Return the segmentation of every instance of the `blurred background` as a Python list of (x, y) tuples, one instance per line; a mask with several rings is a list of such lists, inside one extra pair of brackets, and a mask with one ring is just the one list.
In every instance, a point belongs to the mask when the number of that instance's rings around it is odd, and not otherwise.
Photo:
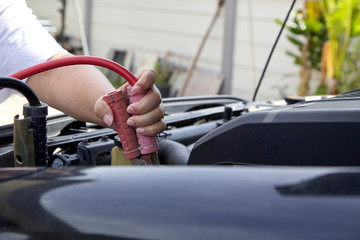
[[(155, 68), (159, 74), (158, 86), (162, 91), (164, 97), (211, 94), (231, 94), (247, 99), (251, 99), (271, 49), (280, 30), (281, 24), (290, 8), (291, 0), (185, 0), (181, 1), (167, 0), (27, 0), (28, 5), (51, 34), (68, 50), (76, 54), (83, 54), (104, 57), (117, 61), (135, 73), (144, 68)], [(328, 29), (334, 26), (326, 25), (326, 20), (336, 9), (321, 9), (321, 4), (327, 1), (309, 1), (301, 0), (296, 3), (289, 20), (288, 25), (278, 43), (258, 94), (257, 100), (279, 99), (287, 95), (304, 95), (333, 93), (329, 81), (341, 81), (339, 76), (331, 75), (335, 68), (321, 66), (326, 63), (323, 49), (329, 39)], [(103, 70), (116, 87), (122, 83), (122, 79), (111, 73)], [(355, 27), (358, 5), (354, 4), (348, 7), (355, 14), (352, 23)], [(351, 44), (342, 46), (346, 51)], [(330, 47), (328, 57), (333, 56)]]

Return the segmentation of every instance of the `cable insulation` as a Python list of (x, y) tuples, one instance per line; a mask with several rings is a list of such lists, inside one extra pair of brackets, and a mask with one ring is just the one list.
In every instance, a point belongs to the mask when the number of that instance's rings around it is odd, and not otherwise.
[(270, 54), (267, 60), (261, 76), (258, 83), (254, 93), (252, 101), (255, 101), (257, 94), (263, 79), (270, 61), (273, 53), (275, 49), (281, 35), (283, 30), (285, 27), (287, 21), (294, 6), (296, 2), (296, 0), (293, 0), (292, 4), (282, 25), (279, 33), (278, 34), (274, 44), (272, 47)]
[(28, 101), (30, 106), (39, 106), (41, 105), (40, 101), (34, 91), (25, 83), (17, 79), (9, 77), (0, 77), (0, 87), (5, 88), (10, 88), (18, 91), (27, 98)]
[(94, 65), (106, 68), (115, 72), (122, 76), (129, 84), (133, 86), (137, 80), (135, 76), (128, 70), (119, 64), (113, 61), (103, 58), (91, 56), (74, 56), (70, 57), (67, 57), (49, 61), (42, 63), (36, 65), (25, 69), (16, 73), (11, 75), (10, 77), (15, 78), (20, 80), (45, 71), (60, 67), (68, 66), (73, 65)]

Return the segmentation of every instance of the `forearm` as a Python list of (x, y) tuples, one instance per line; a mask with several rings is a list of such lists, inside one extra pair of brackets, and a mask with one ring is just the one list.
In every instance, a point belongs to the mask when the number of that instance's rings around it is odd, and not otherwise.
[[(86, 65), (78, 65), (59, 68), (35, 75), (29, 78), (27, 83), (31, 86), (39, 97), (41, 101), (45, 102), (50, 106), (62, 111), (67, 114), (79, 120), (93, 122), (104, 125), (103, 120), (97, 117), (94, 111), (94, 104), (98, 98), (114, 89), (113, 87), (106, 77), (98, 70), (95, 67)], [(53, 56), (53, 59), (69, 56), (72, 56), (69, 54)]]

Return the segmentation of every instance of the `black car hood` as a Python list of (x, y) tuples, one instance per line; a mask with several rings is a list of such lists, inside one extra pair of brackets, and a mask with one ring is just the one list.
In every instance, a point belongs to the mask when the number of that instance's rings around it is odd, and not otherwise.
[(3, 226), (0, 236), (26, 236), (43, 239), (59, 236), (64, 239), (225, 239), (359, 239), (360, 235), (357, 221), (360, 217), (359, 198), (360, 180), (360, 168), (235, 167), (96, 167), (94, 168), (70, 168), (61, 170), (43, 169), (14, 170), (7, 181), (3, 178), (0, 185), (1, 199), (0, 221)]

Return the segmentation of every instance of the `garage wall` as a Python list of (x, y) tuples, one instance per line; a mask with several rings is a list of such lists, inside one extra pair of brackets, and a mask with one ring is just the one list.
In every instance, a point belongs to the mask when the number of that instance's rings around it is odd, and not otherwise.
[[(140, 62), (144, 56), (155, 55), (163, 56), (170, 52), (176, 55), (175, 59), (185, 66), (189, 66), (192, 58), (195, 54), (203, 36), (217, 8), (217, 0), (184, 0), (180, 1), (172, 0), (93, 0), (91, 28), (91, 55), (109, 57), (111, 49), (123, 49), (134, 53), (136, 62)], [(234, 52), (233, 94), (247, 99), (251, 98), (256, 82), (259, 78), (280, 27), (274, 22), (275, 18), (284, 19), (290, 6), (290, 0), (238, 0), (237, 7), (236, 39)], [(276, 99), (280, 97), (279, 91), (284, 88), (288, 94), (296, 94), (296, 87), (298, 83), (298, 68), (291, 63), (292, 59), (285, 55), (285, 50), (292, 47), (283, 35), (279, 43), (264, 79), (264, 83), (259, 92), (258, 99)], [(199, 68), (221, 73), (223, 40), (224, 10), (220, 17), (216, 23), (205, 46), (198, 65)], [(58, 12), (60, 1), (56, 0), (27, 0), (28, 4), (39, 18), (51, 19), (56, 26), (60, 26), (60, 16)], [(79, 39), (79, 33), (76, 23), (73, 1), (67, 0), (66, 33)], [(82, 0), (83, 13), (85, 16), (85, 6), (88, 0)], [(301, 5), (303, 1), (298, 1), (297, 6)]]

